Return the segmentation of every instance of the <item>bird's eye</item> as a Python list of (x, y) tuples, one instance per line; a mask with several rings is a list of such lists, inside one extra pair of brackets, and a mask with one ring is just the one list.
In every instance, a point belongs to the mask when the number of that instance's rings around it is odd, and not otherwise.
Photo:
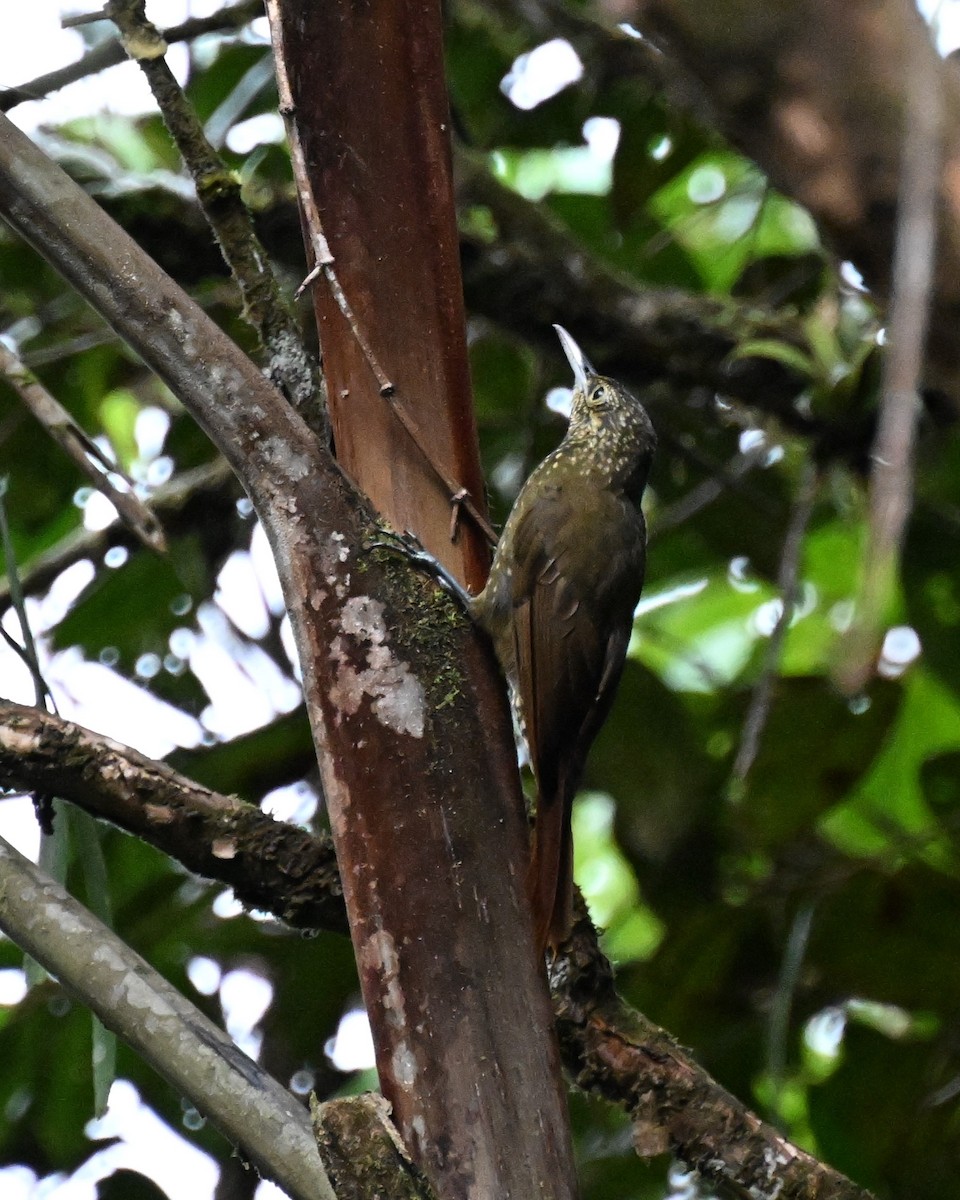
[(592, 399), (595, 401), (600, 401), (604, 399), (606, 393), (603, 386), (599, 386), (592, 392)]

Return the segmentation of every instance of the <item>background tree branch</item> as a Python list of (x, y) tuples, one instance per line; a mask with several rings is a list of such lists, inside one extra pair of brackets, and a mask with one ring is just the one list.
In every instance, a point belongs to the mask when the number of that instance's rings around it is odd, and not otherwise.
[(954, 64), (939, 59), (922, 18), (910, 0), (858, 0), (838, 6), (827, 0), (782, 1), (751, 11), (727, 2), (714, 5), (707, 15), (695, 0), (641, 0), (634, 10), (634, 22), (696, 79), (710, 99), (723, 132), (766, 171), (774, 184), (808, 208), (839, 257), (852, 261), (878, 296), (889, 296), (892, 280), (897, 202), (910, 75), (920, 69), (942, 96), (947, 130), (939, 191), (938, 255), (933, 293), (925, 383), (947, 395), (955, 408), (960, 404), (960, 356), (955, 335), (960, 299), (960, 199), (956, 193), (960, 155), (960, 81)]
[[(42, 794), (50, 791), (158, 847), (195, 872), (232, 886), (241, 900), (265, 910), (297, 928), (345, 930), (341, 890), (330, 840), (276, 821), (254, 807), (210, 791), (137, 752), (36, 708), (0, 702), (0, 782), (9, 787)], [(636, 1152), (648, 1157), (671, 1151), (709, 1182), (745, 1199), (774, 1193), (795, 1200), (870, 1200), (870, 1194), (790, 1143), (717, 1084), (670, 1035), (625, 1003), (614, 989), (613, 970), (599, 947), (597, 932), (582, 906), (573, 936), (551, 967), (550, 979), (557, 1029), (567, 1071), (580, 1088), (626, 1109), (632, 1117)]]
[(288, 1092), (251, 1060), (216, 1026), (42, 870), (0, 839), (0, 927), (173, 1085), (196, 1102), (230, 1140), (242, 1150), (265, 1176), (276, 1181), (296, 1200), (336, 1200), (316, 1148), (306, 1112)]
[[(357, 915), (352, 888), (362, 893), (367, 918), (353, 933), (362, 983), (377, 1035), (381, 1078), (405, 1141), (440, 1192), (469, 1197), (499, 1188), (499, 1178), (554, 1179), (558, 1197), (573, 1188), (563, 1091), (545, 983), (535, 957), (522, 875), (514, 866), (527, 856), (527, 833), (505, 696), (488, 651), (444, 601), (424, 627), (421, 604), (433, 587), (413, 578), (409, 567), (365, 550), (377, 528), (368, 507), (300, 418), (238, 349), (75, 184), (5, 118), (0, 118), (0, 213), (81, 292), (187, 406), (242, 477), (270, 539), (299, 650), (304, 686), (335, 843), (384, 847), (383, 829), (390, 829), (389, 869), (374, 871), (371, 854), (350, 854), (359, 869), (344, 875), (348, 909)], [(482, 1120), (478, 1116), (476, 1063), (512, 1063), (512, 1071), (481, 1076)], [(391, 790), (370, 783), (381, 778), (390, 763)], [(456, 773), (449, 770), (453, 745), (459, 745)], [(453, 955), (461, 966), (455, 979), (447, 969)], [(451, 1043), (441, 1055), (438, 1029)], [(350, 805), (362, 795), (376, 803)], [(407, 946), (398, 962), (396, 944)]]

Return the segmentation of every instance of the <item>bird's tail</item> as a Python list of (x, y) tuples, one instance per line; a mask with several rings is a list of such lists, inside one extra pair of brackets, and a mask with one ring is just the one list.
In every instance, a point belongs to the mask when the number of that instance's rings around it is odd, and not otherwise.
[(565, 795), (566, 789), (561, 785), (548, 798), (541, 790), (536, 814), (531, 857), (527, 879), (527, 890), (533, 914), (537, 952), (541, 958), (547, 948), (555, 948), (566, 940), (571, 931), (573, 916), (573, 842), (570, 817), (572, 796)]

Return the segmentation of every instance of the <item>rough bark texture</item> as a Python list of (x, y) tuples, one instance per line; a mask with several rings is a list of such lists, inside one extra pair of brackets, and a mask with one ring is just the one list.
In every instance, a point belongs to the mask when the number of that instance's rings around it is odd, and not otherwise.
[(425, 1179), (417, 1170), (390, 1122), (390, 1105), (379, 1095), (367, 1095), (311, 1104), (318, 1145), (339, 1200), (369, 1200), (370, 1196), (388, 1197), (392, 1200), (437, 1200)]
[[(341, 862), (348, 907), (364, 913), (352, 930), (368, 1005), (378, 1017), (380, 1067), (404, 1139), (442, 1197), (567, 1197), (575, 1191), (560, 1069), (547, 990), (536, 962), (523, 880), (527, 833), (503, 688), (472, 632), (446, 601), (429, 602), (430, 587), (388, 552), (365, 550), (376, 531), (369, 509), (299, 417), (240, 351), (73, 182), (5, 118), (0, 118), (0, 214), (44, 255), (142, 357), (204, 426), (243, 480), (271, 540), (299, 650), (306, 700)], [(343, 849), (346, 836), (380, 853), (372, 862)]]
[[(327, 787), (327, 800), (383, 1091), (414, 1157), (442, 1196), (572, 1196), (576, 1188), (565, 1101), (542, 970), (533, 948), (522, 885), (527, 855), (523, 808), (502, 682), (485, 647), (472, 637), (444, 638), (426, 632), (408, 651), (424, 695), (417, 698), (404, 661), (384, 658), (392, 629), (409, 597), (397, 590), (390, 613), (377, 599), (336, 610), (341, 635), (317, 651), (334, 660), (334, 789), (351, 779), (346, 803)], [(365, 6), (282, 0), (270, 8), (283, 97), (292, 107), (294, 160), (309, 254), (322, 266), (327, 248), (333, 260), (313, 284), (337, 459), (394, 529), (412, 529), (432, 552), (476, 590), (486, 577), (487, 547), (476, 525), (463, 515), (457, 539), (451, 540), (451, 494), (438, 477), (455, 480), (482, 509), (483, 486), (472, 410), (451, 170), (440, 7), (434, 0), (376, 0)], [(466, 704), (484, 716), (483, 765), (459, 735), (428, 750), (433, 710), (463, 719)], [(406, 740), (405, 754), (423, 777), (397, 778), (395, 734)]]
[[(427, 462), (427, 455), (483, 506), (483, 481), (472, 409), (450, 156), (449, 115), (443, 61), (440, 5), (434, 0), (374, 0), (366, 5), (310, 3), (306, 0), (281, 0), (274, 42), (285, 64), (307, 178), (297, 182), (316, 206), (336, 274), (355, 317), (352, 325), (323, 276), (313, 286), (338, 462), (397, 529), (413, 528), (425, 546), (476, 591), (483, 583), (489, 558), (483, 538), (467, 520), (455, 544), (450, 537), (450, 500)], [(396, 402), (415, 417), (422, 446), (414, 445), (391, 408)], [(311, 260), (318, 249), (309, 209), (304, 210), (305, 235)]]
[[(338, 872), (329, 838), (314, 836), (294, 826), (273, 819), (254, 806), (210, 790), (134, 750), (35, 708), (0, 700), (0, 782), (40, 797), (62, 798), (152, 844), (197, 874), (229, 884), (243, 904), (271, 911), (294, 928), (347, 930)], [(285, 879), (283, 910), (275, 911), (278, 878)]]

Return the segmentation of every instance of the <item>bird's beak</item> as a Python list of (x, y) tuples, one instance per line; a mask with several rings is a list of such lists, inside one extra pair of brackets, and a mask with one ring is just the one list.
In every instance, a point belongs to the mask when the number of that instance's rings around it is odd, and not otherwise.
[(588, 376), (595, 376), (596, 372), (572, 336), (561, 326), (555, 323), (554, 327), (557, 333), (564, 351), (575, 376), (575, 385), (583, 390), (586, 389)]

